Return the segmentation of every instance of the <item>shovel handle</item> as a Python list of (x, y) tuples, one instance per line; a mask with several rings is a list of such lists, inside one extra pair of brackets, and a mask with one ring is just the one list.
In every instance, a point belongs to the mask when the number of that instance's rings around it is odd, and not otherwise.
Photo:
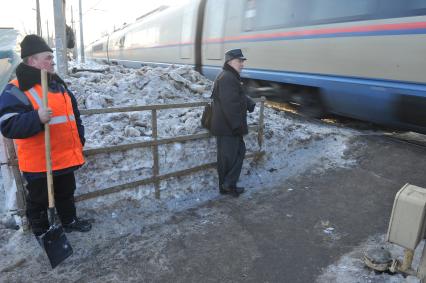
[[(54, 194), (53, 179), (52, 174), (51, 153), (50, 132), (49, 123), (44, 123), (45, 135), (45, 152), (47, 181), (48, 189), (48, 198), (49, 208), (55, 208)], [(46, 109), (48, 108), (48, 92), (47, 71), (45, 70), (41, 70), (41, 80), (43, 100), (43, 108)]]

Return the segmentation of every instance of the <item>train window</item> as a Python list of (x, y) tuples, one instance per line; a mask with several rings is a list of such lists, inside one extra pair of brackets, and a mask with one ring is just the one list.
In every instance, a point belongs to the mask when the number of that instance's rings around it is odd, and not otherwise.
[(407, 16), (426, 15), (426, 0), (403, 0), (405, 1), (397, 0), (380, 0), (380, 4), (379, 11), (381, 17), (402, 17)]
[(310, 15), (310, 20), (311, 24), (336, 22), (357, 20), (361, 20), (366, 18), (373, 14), (376, 9), (377, 5), (377, 1), (365, 0), (355, 0), (357, 1), (349, 0), (345, 1), (339, 0), (315, 0), (310, 2), (310, 8), (306, 11), (309, 11)]
[(405, 4), (409, 10), (420, 9), (426, 9), (426, 1), (424, 0), (405, 0)]
[(132, 48), (134, 44), (135, 40), (133, 32), (133, 30), (131, 30), (127, 32), (126, 39), (124, 42), (124, 47), (127, 48)]
[(224, 28), (223, 24), (225, 21), (225, 15), (224, 11), (225, 11), (226, 2), (224, 0), (216, 1), (208, 1), (207, 6), (208, 4), (207, 12), (208, 10), (210, 14), (206, 17), (207, 19), (207, 27), (208, 37), (213, 39), (222, 38), (223, 34), (223, 30)]
[(124, 45), (126, 48), (145, 47), (151, 47), (159, 43), (159, 38), (160, 34), (159, 31), (159, 27), (154, 26), (149, 28), (146, 28), (142, 26), (139, 26), (135, 28), (128, 32), (124, 41)]
[(246, 0), (244, 15), (243, 30), (249, 31), (281, 28), (334, 23), (379, 19), (393, 18), (411, 16), (426, 15), (426, 0), (306, 0), (302, 1), (298, 0)]
[(244, 18), (245, 16), (245, 27), (244, 27), (246, 31), (250, 31), (254, 29), (255, 28), (256, 10), (256, 1), (254, 0), (248, 0), (246, 6), (245, 13)]
[(97, 44), (92, 47), (92, 51), (95, 52), (104, 50), (103, 49), (103, 43), (98, 43), (100, 44)]
[(195, 6), (193, 5), (189, 5), (191, 6), (186, 7), (183, 13), (182, 20), (181, 39), (181, 43), (187, 43), (191, 41), (192, 37), (192, 28), (194, 20)]
[(119, 40), (119, 47), (122, 48), (124, 47), (125, 40), (125, 36), (122, 36)]
[(278, 28), (286, 26), (294, 26), (302, 23), (306, 14), (304, 9), (305, 1), (295, 0), (247, 0), (245, 14), (245, 30), (257, 30)]
[(426, 15), (426, 1), (424, 0), (405, 0), (404, 3), (406, 7), (407, 11), (407, 15), (415, 16), (418, 15)]

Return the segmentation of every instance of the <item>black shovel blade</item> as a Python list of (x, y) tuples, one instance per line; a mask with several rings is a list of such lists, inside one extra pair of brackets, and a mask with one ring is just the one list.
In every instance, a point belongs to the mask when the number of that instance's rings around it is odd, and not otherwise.
[(67, 258), (73, 254), (73, 250), (67, 238), (66, 237), (62, 226), (56, 224), (51, 226), (47, 232), (39, 237), (38, 240), (42, 247), (45, 251), (51, 264), (52, 268), (54, 268)]

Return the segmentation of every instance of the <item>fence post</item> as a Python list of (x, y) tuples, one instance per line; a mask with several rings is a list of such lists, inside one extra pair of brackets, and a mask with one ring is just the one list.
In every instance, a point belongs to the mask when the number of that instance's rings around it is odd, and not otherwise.
[[(159, 171), (159, 165), (158, 148), (158, 144), (154, 144), (152, 147), (153, 157), (153, 176), (155, 180), (154, 184), (155, 186), (155, 197), (160, 200), (160, 183), (158, 179)], [(157, 121), (157, 111), (158, 110), (155, 109), (151, 110), (152, 114), (152, 119), (151, 117), (152, 123), (152, 138), (156, 141), (158, 140)]]
[(262, 148), (263, 142), (264, 122), (264, 104), (266, 99), (263, 95), (261, 98), (260, 112), (259, 114), (258, 133), (258, 138), (259, 152)]

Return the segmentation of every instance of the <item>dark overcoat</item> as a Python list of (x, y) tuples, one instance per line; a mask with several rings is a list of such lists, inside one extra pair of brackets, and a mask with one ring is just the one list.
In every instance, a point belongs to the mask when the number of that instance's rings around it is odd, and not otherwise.
[(244, 94), (242, 83), (239, 73), (233, 68), (227, 64), (225, 64), (222, 71), (215, 80), (212, 94), (213, 102), (213, 110), (211, 130), (212, 135), (217, 136), (240, 136), (248, 134), (247, 117), (247, 111), (252, 112), (255, 106), (255, 102)]

